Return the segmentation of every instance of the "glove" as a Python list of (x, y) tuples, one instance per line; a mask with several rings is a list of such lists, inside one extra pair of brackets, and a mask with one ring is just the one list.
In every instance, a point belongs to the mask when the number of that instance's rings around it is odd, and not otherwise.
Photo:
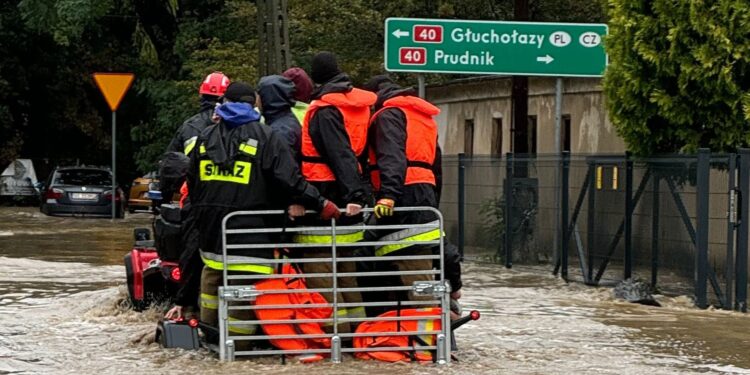
[(346, 215), (349, 216), (353, 216), (357, 215), (361, 212), (362, 208), (362, 206), (358, 204), (353, 203), (349, 203), (346, 207)]
[(320, 216), (322, 220), (338, 219), (341, 214), (338, 207), (334, 203), (329, 200), (325, 200), (321, 209)]
[(393, 210), (395, 203), (392, 199), (383, 198), (383, 199), (378, 200), (374, 208), (375, 217), (379, 219), (387, 216), (389, 217), (393, 215)]

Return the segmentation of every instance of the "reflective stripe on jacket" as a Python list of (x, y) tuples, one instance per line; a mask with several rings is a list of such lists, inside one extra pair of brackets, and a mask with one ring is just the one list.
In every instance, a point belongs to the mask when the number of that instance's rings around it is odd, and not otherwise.
[[(400, 230), (383, 236), (378, 241), (400, 241), (404, 243), (384, 245), (376, 248), (375, 255), (378, 256), (385, 256), (395, 251), (411, 246), (413, 246), (407, 242), (433, 241), (441, 238), (441, 233), (439, 228), (432, 229), (420, 227)], [(438, 226), (440, 221), (436, 220), (429, 223)]]
[[(440, 308), (422, 308), (416, 309), (393, 310), (377, 316), (382, 318), (401, 317), (409, 318), (422, 317), (426, 318), (396, 321), (391, 320), (363, 322), (357, 329), (356, 333), (376, 334), (372, 336), (355, 337), (353, 343), (355, 348), (365, 348), (392, 347), (411, 348), (411, 350), (399, 351), (384, 351), (358, 352), (354, 355), (360, 359), (374, 359), (388, 362), (411, 361), (434, 361), (434, 350), (419, 350), (419, 346), (434, 346), (437, 341), (434, 333), (428, 334), (418, 334), (418, 332), (437, 332), (441, 330)], [(386, 335), (397, 332), (413, 333), (409, 335), (397, 336)], [(377, 333), (384, 333), (384, 336), (377, 336)]]
[[(329, 245), (333, 243), (333, 238), (330, 231), (324, 230), (318, 231), (313, 230), (309, 231), (299, 231), (294, 237), (294, 242), (299, 243), (318, 244)], [(364, 237), (364, 231), (360, 229), (348, 229), (345, 227), (336, 227), (336, 243), (352, 243), (361, 241)], [(352, 225), (363, 225), (361, 223)]]
[[(234, 271), (249, 272), (261, 274), (274, 274), (274, 268), (268, 264), (258, 264), (257, 261), (263, 261), (267, 258), (261, 258), (245, 256), (228, 255), (226, 260), (232, 263), (227, 264), (227, 271)], [(223, 270), (225, 262), (222, 255), (211, 252), (205, 252), (201, 250), (200, 254), (204, 264), (208, 267), (215, 270)]]
[(333, 106), (340, 111), (343, 118), (345, 129), (349, 138), (350, 144), (355, 156), (359, 157), (364, 151), (366, 144), (370, 113), (370, 106), (376, 101), (376, 96), (372, 93), (355, 88), (345, 93), (333, 93), (324, 95), (319, 99), (312, 102), (307, 111), (303, 122), (301, 150), (302, 158), (302, 173), (307, 180), (316, 182), (335, 181), (335, 175), (315, 147), (309, 132), (310, 121), (320, 107)]
[[(437, 125), (433, 117), (441, 112), (438, 108), (423, 99), (413, 96), (397, 96), (385, 101), (382, 108), (372, 116), (371, 123), (374, 123), (378, 115), (384, 111), (395, 108), (399, 109), (404, 113), (406, 120), (406, 137), (403, 141), (405, 145), (406, 172), (404, 178), (404, 185), (424, 183), (436, 186), (435, 176), (432, 169), (436, 154), (438, 130)], [(376, 138), (374, 144), (370, 145), (369, 154), (370, 176), (373, 187), (376, 191), (380, 190), (380, 173), (377, 161), (376, 149), (378, 141)]]
[[(202, 308), (216, 310), (218, 309), (218, 296), (204, 293), (200, 293), (200, 305)], [(246, 335), (251, 335), (255, 333), (257, 329), (257, 325), (249, 325), (245, 324), (241, 325), (230, 325), (228, 326), (228, 330), (233, 333), (241, 334)], [(235, 322), (241, 320), (230, 316), (228, 319), (231, 322)]]

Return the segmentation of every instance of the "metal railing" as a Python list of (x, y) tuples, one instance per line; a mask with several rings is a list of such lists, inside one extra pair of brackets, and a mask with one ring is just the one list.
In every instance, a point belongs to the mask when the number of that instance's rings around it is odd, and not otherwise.
[[(444, 275), (443, 217), (439, 210), (429, 207), (406, 207), (394, 209), (396, 213), (421, 211), (433, 213), (439, 220), (424, 224), (380, 225), (363, 224), (339, 226), (334, 218), (328, 226), (294, 226), (288, 227), (227, 229), (227, 221), (240, 216), (254, 216), (287, 215), (284, 211), (275, 210), (257, 211), (240, 211), (227, 214), (222, 223), (222, 240), (223, 280), (218, 293), (219, 301), (218, 305), (219, 355), (221, 360), (233, 361), (237, 356), (252, 356), (314, 354), (329, 355), (332, 362), (341, 363), (342, 353), (431, 351), (433, 361), (440, 364), (450, 363), (450, 286)], [(263, 280), (288, 278), (289, 274), (280, 273), (268, 274), (237, 273), (228, 271), (229, 265), (245, 263), (228, 258), (228, 250), (243, 249), (265, 249), (272, 252), (276, 249), (297, 250), (307, 248), (330, 248), (330, 257), (319, 258), (299, 257), (279, 257), (254, 261), (259, 265), (276, 266), (286, 264), (329, 263), (332, 272), (300, 274), (304, 279), (319, 278), (330, 278), (332, 287), (326, 288), (259, 290), (254, 287), (255, 283)], [(412, 229), (439, 230), (440, 238), (433, 240), (391, 240), (367, 239), (357, 242), (336, 242), (337, 231), (343, 228), (349, 231), (372, 231)], [(248, 320), (229, 319), (230, 311), (245, 310), (298, 309), (303, 306), (307, 308), (332, 308), (332, 316), (322, 319)], [(323, 334), (271, 335), (267, 334), (235, 335), (230, 334), (229, 326), (257, 326), (260, 330), (264, 324), (320, 323), (332, 325), (332, 332)], [(339, 323), (360, 323), (378, 321), (419, 321), (424, 320), (440, 320), (440, 330), (434, 329), (387, 332), (344, 333), (339, 331)], [(300, 243), (296, 242), (264, 243), (229, 243), (228, 237), (243, 234), (292, 234), (312, 231), (331, 236), (331, 241), (326, 243)], [(413, 336), (434, 335), (434, 344), (421, 341), (421, 345), (405, 347), (385, 347), (367, 348), (343, 347), (342, 339), (362, 337)], [(423, 270), (338, 272), (336, 265), (348, 262), (416, 261), (429, 260), (438, 267)], [(236, 351), (236, 342), (243, 341), (280, 340), (284, 339), (330, 339), (331, 348), (293, 350), (273, 348)], [(368, 308), (366, 307), (394, 308), (440, 307), (440, 312), (433, 315), (385, 317), (339, 317), (337, 311), (341, 308)], [(387, 285), (376, 287), (338, 287), (338, 277), (355, 277), (359, 279), (373, 277), (400, 276), (404, 275), (429, 275), (432, 281), (420, 281), (410, 285)], [(266, 294), (316, 293), (332, 293), (332, 298), (328, 303), (306, 304), (257, 305), (253, 303), (257, 297)], [(432, 255), (398, 255), (399, 251), (382, 256), (342, 256), (340, 250), (346, 249), (374, 247), (388, 245), (416, 245), (433, 248)], [(431, 300), (344, 302), (338, 300), (339, 293), (356, 292), (399, 292), (410, 292)], [(365, 216), (372, 214), (373, 208), (363, 209)]]

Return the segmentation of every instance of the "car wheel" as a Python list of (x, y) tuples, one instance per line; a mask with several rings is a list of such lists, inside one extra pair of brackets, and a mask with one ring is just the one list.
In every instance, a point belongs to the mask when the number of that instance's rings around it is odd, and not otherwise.
[(134, 207), (130, 207), (129, 206), (128, 211), (130, 214), (134, 214), (135, 213), (135, 209)]

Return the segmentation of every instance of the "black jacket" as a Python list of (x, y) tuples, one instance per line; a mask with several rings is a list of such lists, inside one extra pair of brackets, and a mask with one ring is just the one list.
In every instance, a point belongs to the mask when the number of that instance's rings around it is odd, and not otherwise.
[(301, 145), (301, 124), (291, 110), (295, 103), (293, 96), (295, 89), (293, 82), (282, 76), (274, 75), (264, 77), (259, 81), (258, 92), (261, 99), (262, 107), (262, 113), (266, 124), (268, 125), (284, 139), (292, 152), (294, 159), (298, 162), (300, 161), (299, 157)]
[[(407, 163), (405, 151), (407, 134), (406, 129), (406, 116), (399, 108), (391, 108), (380, 112), (374, 120), (368, 134), (368, 145), (375, 148), (377, 163), (380, 172), (381, 188), (376, 197), (393, 199), (398, 207), (407, 207), (424, 206), (438, 208), (442, 186), (442, 158), (440, 146), (436, 145), (435, 159), (432, 165), (432, 169), (436, 182), (435, 186), (428, 184), (418, 184), (404, 185)], [(457, 247), (444, 239), (445, 278), (450, 282), (453, 292), (462, 288), (460, 257)], [(437, 220), (437, 216), (431, 212), (405, 212), (397, 214), (390, 218), (385, 218), (378, 220), (378, 224), (408, 224), (425, 223)], [(403, 89), (397, 86), (391, 86), (383, 89), (378, 93), (378, 100), (375, 106), (375, 110), (380, 110), (386, 100), (399, 96), (415, 96), (414, 90), (409, 88)], [(377, 235), (383, 236), (388, 231), (378, 231)], [(439, 260), (435, 260), (435, 266), (439, 268)], [(434, 246), (433, 251), (438, 252), (439, 248)]]
[(179, 267), (181, 272), (180, 287), (175, 298), (175, 304), (182, 306), (198, 306), (201, 278), (203, 263), (200, 256), (198, 244), (199, 238), (199, 234), (194, 214), (192, 216), (192, 206), (188, 199), (181, 212), (182, 219), (181, 228), (181, 239), (184, 247), (179, 259)]
[[(310, 120), (308, 131), (314, 146), (336, 177), (336, 181), (330, 182), (318, 182), (314, 183), (321, 193), (343, 208), (349, 203), (355, 203), (363, 205), (369, 202), (367, 188), (359, 169), (360, 161), (354, 153), (346, 130), (341, 112), (335, 106), (327, 106), (318, 109)], [(313, 100), (318, 99), (327, 94), (334, 93), (345, 93), (351, 91), (353, 86), (347, 74), (339, 74), (328, 82), (316, 89), (312, 95)]]
[[(427, 206), (437, 208), (439, 203), (439, 188), (442, 184), (442, 177), (440, 161), (440, 150), (436, 148), (436, 156), (432, 166), (433, 173), (436, 178), (436, 186), (428, 184), (418, 184), (404, 185), (407, 167), (406, 146), (407, 135), (406, 124), (406, 117), (403, 111), (397, 108), (389, 108), (382, 111), (373, 119), (368, 136), (368, 145), (375, 150), (377, 164), (380, 174), (381, 185), (380, 189), (376, 194), (376, 199), (387, 198), (392, 199), (396, 202), (396, 206), (412, 207), (417, 206)], [(403, 89), (397, 86), (389, 86), (379, 91), (375, 109), (379, 110), (386, 100), (399, 96), (414, 96), (416, 92), (412, 88)], [(427, 215), (431, 218), (435, 215)], [(425, 219), (417, 222), (424, 222)]]
[[(191, 167), (188, 173), (188, 189), (193, 212), (199, 232), (199, 245), (201, 250), (221, 254), (222, 239), (221, 232), (222, 220), (229, 213), (242, 210), (282, 210), (292, 203), (299, 203), (310, 209), (320, 209), (324, 201), (317, 189), (305, 181), (285, 142), (268, 127), (261, 124), (256, 120), (244, 124), (231, 126), (223, 120), (219, 125), (207, 128), (201, 135), (195, 152), (191, 153)], [(243, 216), (227, 222), (227, 228), (261, 228), (281, 225), (281, 217), (253, 216)], [(273, 241), (273, 237), (267, 234), (248, 234), (229, 237), (227, 243), (267, 243)], [(247, 250), (230, 250), (228, 254), (267, 258), (272, 256), (270, 250)], [(251, 155), (241, 149), (242, 144), (251, 144), (254, 148)], [(239, 182), (226, 181), (226, 176), (230, 176)]]
[(197, 114), (187, 119), (178, 129), (167, 148), (167, 152), (175, 151), (184, 153), (185, 149), (185, 142), (193, 137), (197, 137), (209, 126), (213, 124), (212, 119), (214, 108), (214, 104), (208, 101), (202, 101), (201, 106), (201, 111)]

